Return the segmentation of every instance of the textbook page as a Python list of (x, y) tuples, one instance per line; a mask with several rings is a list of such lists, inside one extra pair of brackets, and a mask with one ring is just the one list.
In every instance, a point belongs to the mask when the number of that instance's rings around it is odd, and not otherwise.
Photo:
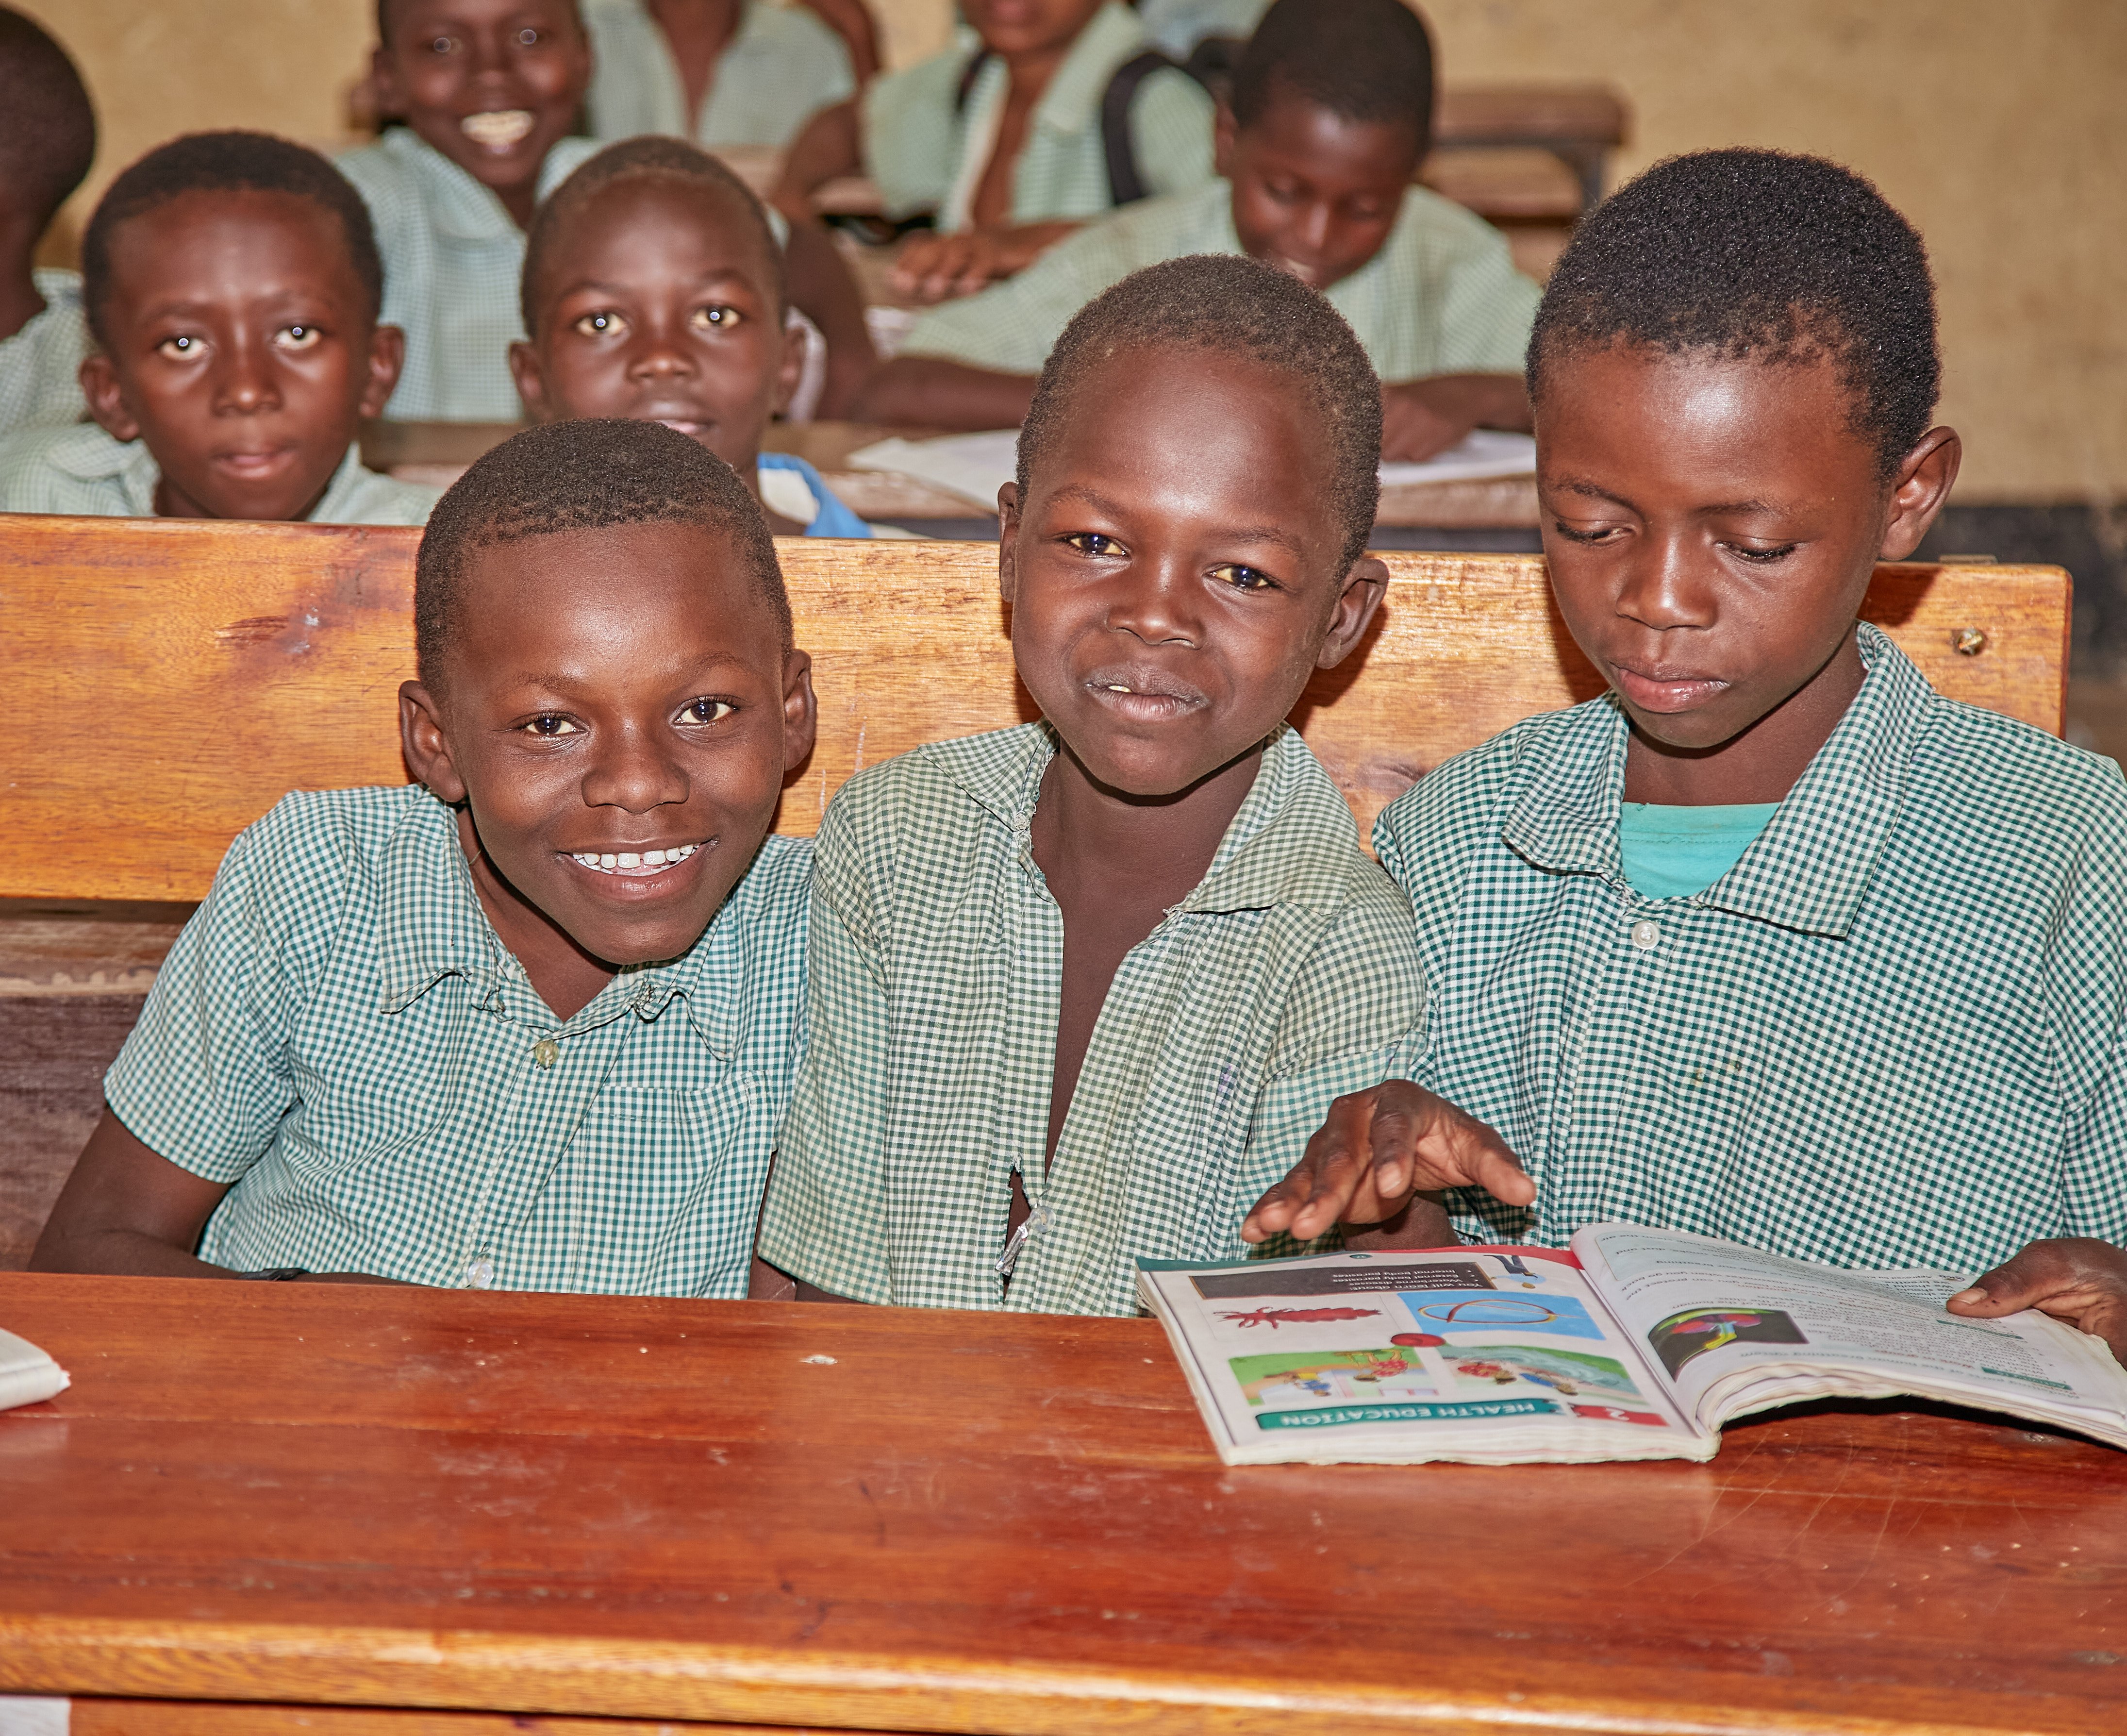
[(1753, 1411), (1812, 1397), (1920, 1396), (2051, 1421), (2127, 1447), (2127, 1377), (2102, 1342), (2030, 1310), (1997, 1321), (1949, 1315), (1942, 1304), (1968, 1280), (1929, 1269), (1855, 1272), (1794, 1259), (1689, 1233), (1610, 1224), (1586, 1227), (1572, 1239), (1594, 1287), (1621, 1324), (1665, 1371), (1681, 1407), (1706, 1429)]
[(0, 1330), (0, 1410), (38, 1402), (54, 1397), (69, 1384), (69, 1377), (47, 1353), (18, 1336)]
[(1711, 1457), (1718, 1437), (1693, 1425), (1592, 1292), (1572, 1255), (1547, 1249), (1463, 1247), (1332, 1255), (1207, 1264), (1140, 1261), (1139, 1293), (1168, 1331), (1220, 1455), (1228, 1463), (1460, 1461), (1491, 1463)]

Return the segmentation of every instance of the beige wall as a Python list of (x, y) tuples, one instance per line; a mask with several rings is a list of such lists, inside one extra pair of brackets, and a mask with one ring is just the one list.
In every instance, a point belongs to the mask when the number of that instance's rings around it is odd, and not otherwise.
[[(1449, 80), (1604, 80), (1628, 97), (1637, 121), (1620, 166), (1627, 173), (1677, 149), (1750, 142), (1824, 153), (1869, 173), (1926, 234), (1940, 285), (1948, 384), (1944, 414), (1968, 436), (1965, 499), (2127, 498), (2127, 6), (2118, 0), (1426, 0)], [(242, 123), (321, 140), (337, 132), (340, 90), (360, 65), (369, 34), (370, 0), (10, 0), (43, 20), (73, 51), (97, 96), (105, 134), (95, 184), (157, 140), (187, 128)], [(892, 59), (909, 59), (941, 40), (950, 16), (945, 0), (876, 0)]]

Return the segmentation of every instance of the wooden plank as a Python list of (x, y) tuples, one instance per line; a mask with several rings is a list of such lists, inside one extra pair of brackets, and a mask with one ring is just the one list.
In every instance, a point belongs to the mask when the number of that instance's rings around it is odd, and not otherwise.
[[(519, 1714), (169, 1700), (75, 1699), (67, 1736), (847, 1736), (847, 1733), (764, 1725), (542, 1716)], [(7, 1732), (6, 1703), (0, 1699), (0, 1736)]]
[(1542, 141), (1612, 146), (1623, 143), (1627, 115), (1622, 100), (1608, 87), (1589, 84), (1449, 86), (1441, 92), (1434, 117), (1435, 143), (1452, 145)]
[[(37, 728), (12, 733), (2, 753), (10, 823), (0, 858), (0, 896), (197, 900), (233, 835), (287, 790), (400, 781), (395, 690), (410, 669), (411, 529), (19, 517), (0, 526), (0, 681)], [(779, 545), (802, 643), (814, 654), (822, 714), (819, 747), (787, 786), (777, 829), (809, 836), (834, 790), (856, 769), (920, 743), (1009, 724), (1034, 714), (1014, 677), (992, 549), (978, 544), (789, 541)], [(1537, 557), (1390, 553), (1391, 592), (1366, 647), (1313, 683), (1293, 716), (1344, 791), (1362, 827), (1425, 770), (1526, 715), (1591, 696), (1600, 685), (1558, 623)], [(1882, 569), (1864, 605), (1945, 691), (2058, 732), (2062, 716), (2069, 581), (2058, 568), (1904, 566)], [(1953, 648), (1966, 630), (1981, 635), (1976, 657)]]
[(0, 1417), (0, 1691), (908, 1730), (1307, 1736), (1380, 1732), (2082, 1732), (2122, 1728), (2127, 1705), (2127, 1455), (2034, 1430), (1880, 1406), (1739, 1424), (1713, 1463), (1504, 1468), (1220, 1466), (1158, 1328), (1146, 1321), (730, 1303), (0, 1275), (0, 1321), (54, 1351), (75, 1378), (59, 1400)]

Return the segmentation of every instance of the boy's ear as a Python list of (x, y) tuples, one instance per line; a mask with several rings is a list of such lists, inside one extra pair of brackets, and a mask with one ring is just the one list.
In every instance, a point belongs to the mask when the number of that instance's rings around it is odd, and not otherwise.
[(140, 423), (126, 405), (118, 373), (107, 356), (98, 351), (88, 355), (79, 366), (78, 378), (92, 420), (115, 439), (129, 443), (140, 438)]
[(1354, 562), (1347, 572), (1316, 661), (1316, 666), (1324, 670), (1334, 667), (1362, 640), (1385, 595), (1389, 577), (1386, 564), (1376, 557), (1363, 556)]
[(409, 681), (401, 685), (399, 698), (403, 755), (415, 779), (445, 803), (455, 805), (467, 799), (467, 787), (452, 760), (438, 700), (428, 687), (419, 681)]
[(783, 332), (783, 352), (770, 415), (780, 415), (787, 410), (803, 378), (810, 339), (796, 308), (787, 309)]
[(1902, 462), (1892, 487), (1885, 528), (1878, 559), (1900, 562), (1911, 554), (1936, 518), (1955, 481), (1961, 462), (1961, 439), (1953, 429), (1937, 427), (1928, 431)]
[(381, 41), (372, 48), (371, 64), (371, 83), (380, 116), (396, 116), (402, 111), (403, 104), (392, 57), (387, 47)]
[(546, 424), (557, 420), (547, 393), (542, 369), (535, 345), (524, 340), (512, 340), (507, 351), (508, 365), (520, 400), (533, 423)]
[(403, 368), (406, 340), (402, 329), (396, 325), (380, 324), (373, 328), (369, 349), (367, 380), (358, 408), (363, 418), (380, 417), (397, 383)]
[(1232, 160), (1238, 124), (1229, 102), (1222, 97), (1217, 100), (1215, 118), (1215, 175), (1230, 180)]
[(812, 666), (808, 652), (795, 648), (785, 655), (783, 704), (785, 727), (784, 772), (794, 771), (812, 752), (817, 738), (817, 709), (811, 677)]
[(1016, 543), (1019, 524), (1019, 489), (1016, 481), (1002, 486), (997, 497), (1000, 521), (999, 560), (1000, 595), (1007, 605), (1015, 600), (1016, 581)]

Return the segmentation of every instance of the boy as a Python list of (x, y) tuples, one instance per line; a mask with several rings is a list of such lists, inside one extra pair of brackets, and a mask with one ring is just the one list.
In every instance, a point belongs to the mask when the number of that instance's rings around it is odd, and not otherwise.
[(39, 1269), (280, 1279), (317, 1275), (465, 1287), (732, 1296), (743, 1289), (759, 1188), (800, 1042), (807, 849), (766, 835), (786, 771), (809, 751), (815, 719), (806, 657), (792, 648), (787, 600), (760, 510), (728, 467), (686, 439), (650, 423), (576, 421), (522, 433), (476, 463), (438, 505), (419, 553), (415, 617), (419, 677), (400, 690), (403, 742), (415, 785), (289, 795), (234, 842), (208, 899), (180, 937), (107, 1082), (107, 1104), (32, 1257)]
[(832, 495), (817, 472), (800, 458), (760, 452), (763, 429), (789, 397), (802, 357), (798, 328), (791, 322), (783, 254), (760, 201), (716, 159), (680, 140), (648, 136), (609, 147), (574, 173), (542, 206), (530, 231), (521, 306), (530, 341), (512, 344), (509, 362), (524, 404), (536, 422), (585, 416), (621, 416), (658, 420), (695, 439), (732, 466), (764, 501), (776, 534), (869, 538), (872, 529)]
[(1405, 901), (1361, 851), (1343, 799), (1286, 719), (1314, 670), (1336, 666), (1362, 639), (1383, 592), (1385, 569), (1362, 553), (1377, 498), (1379, 387), (1351, 331), (1323, 300), (1288, 276), (1243, 259), (1196, 257), (1138, 273), (1075, 319), (1047, 365), (1020, 445), (1018, 481), (1001, 490), (1001, 579), (1020, 676), (1044, 715), (1041, 723), (918, 749), (856, 776), (833, 799), (818, 835), (808, 1051), (764, 1206), (760, 1255), (812, 1295), (907, 1305), (1123, 1314), (1135, 1311), (1131, 1255), (1233, 1256), (1245, 1207), (1291, 1160), (1334, 1095), (1393, 1073), (1423, 1000)]
[(647, 133), (680, 136), (708, 147), (785, 147), (812, 113), (850, 97), (857, 86), (850, 55), (841, 36), (804, 6), (767, 4), (765, 0), (586, 0), (582, 14), (594, 57), (586, 103), (591, 133), (600, 140), (621, 140)]
[(64, 50), (36, 24), (17, 11), (0, 7), (0, 436), (25, 428), (77, 423), (84, 413), (77, 372), (88, 347), (78, 277), (69, 271), (32, 269), (35, 249), (60, 206), (87, 175), (97, 144), (94, 115), (80, 78)]
[(1280, 0), (1267, 15), (1237, 68), (1232, 108), (1219, 116), (1219, 182), (1187, 196), (1147, 202), (1067, 242), (1011, 282), (923, 316), (861, 396), (857, 415), (881, 421), (970, 429), (1011, 426), (1022, 418), (1043, 358), (1075, 309), (1124, 275), (1158, 259), (1201, 253), (1244, 253), (1285, 269), (1324, 293), (1352, 325), (1384, 382), (1384, 457), (1420, 459), (1456, 443), (1474, 427), (1526, 428), (1528, 410), (1518, 370), (1538, 291), (1513, 268), (1504, 240), (1473, 215), (1409, 183), (1429, 140), (1433, 74), (1425, 26), (1396, 0)]
[(1082, 224), (1136, 197), (1188, 192), (1210, 179), (1212, 102), (1199, 84), (1159, 58), (1131, 9), (1112, 0), (965, 0), (961, 9), (970, 32), (927, 61), (875, 82), (860, 103), (845, 102), (817, 115), (791, 149), (775, 197), (793, 224), (810, 224), (812, 192), (836, 175), (868, 172), (893, 216), (935, 211), (936, 234), (911, 238), (896, 263), (893, 281), (898, 292), (931, 301), (967, 292), (1020, 269)]
[(1608, 1217), (1700, 1231), (1835, 1264), (1986, 1273), (1953, 1307), (1980, 1316), (2035, 1305), (2102, 1333), (2127, 1356), (2127, 790), (2116, 766), (2025, 725), (1941, 698), (1884, 635), (1855, 619), (1874, 563), (1911, 554), (1954, 481), (1959, 437), (1930, 423), (1939, 380), (1932, 291), (1921, 240), (1867, 182), (1829, 163), (1755, 149), (1671, 159), (1614, 197), (1585, 221), (1551, 277), (1529, 351), (1547, 559), (1563, 619), (1613, 691), (1574, 709), (1533, 718), (1434, 771), (1381, 816), (1377, 847), (1414, 902), (1429, 997), (1421, 1079), (1499, 1134), (1395, 1084), (1339, 1103), (1296, 1174), (1257, 1207), (1247, 1234), (1315, 1233), (1332, 1217), (1380, 1218), (1423, 1187), (1463, 1183), (1466, 1160), (1504, 1140), (1534, 1179), (1513, 1176), (1514, 1210), (1471, 1190), (1452, 1196), (1459, 1228), (1486, 1240), (1559, 1244), (1584, 1222)]
[(436, 500), (436, 492), (364, 469), (354, 440), (360, 419), (377, 413), (391, 391), (402, 349), (399, 331), (377, 324), (381, 269), (365, 207), (348, 184), (315, 152), (263, 134), (225, 132), (189, 135), (157, 149), (121, 173), (100, 202), (83, 238), (83, 309), (98, 347), (79, 367), (80, 387), (94, 423), (27, 431), (0, 441), (0, 510), (419, 524)]

